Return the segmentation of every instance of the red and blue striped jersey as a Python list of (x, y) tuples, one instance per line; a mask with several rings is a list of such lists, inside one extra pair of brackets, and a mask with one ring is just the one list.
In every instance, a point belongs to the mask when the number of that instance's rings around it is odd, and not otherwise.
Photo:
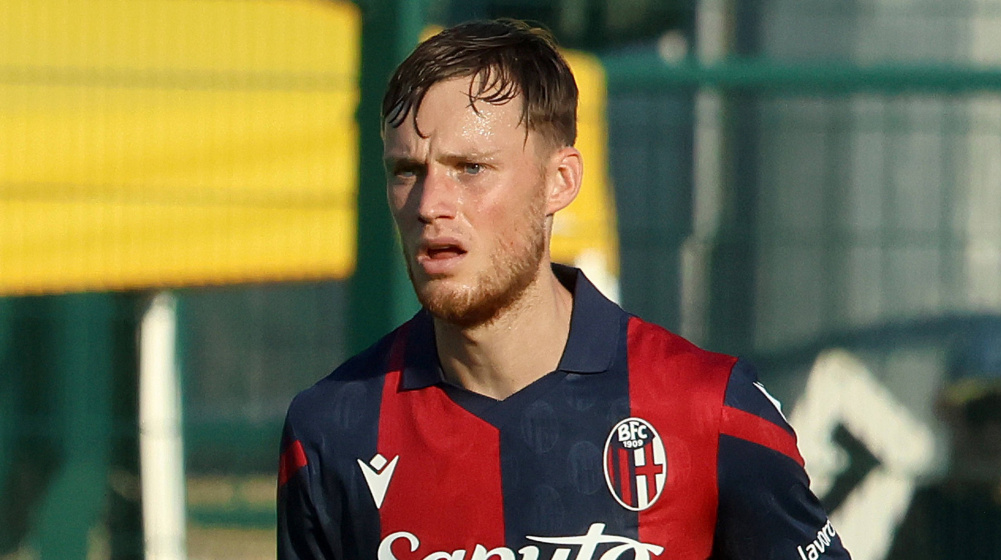
[(632, 316), (601, 295), (578, 270), (554, 267), (574, 295), (570, 334), (557, 369), (500, 402), (444, 382), (438, 360), (431, 317), (424, 311), (294, 399), (284, 427), (278, 489), (278, 550), (280, 559), (565, 560), (756, 558), (803, 560), (849, 557), (816, 498), (811, 494), (793, 431), (758, 384), (754, 370), (736, 358), (704, 351), (668, 331)]

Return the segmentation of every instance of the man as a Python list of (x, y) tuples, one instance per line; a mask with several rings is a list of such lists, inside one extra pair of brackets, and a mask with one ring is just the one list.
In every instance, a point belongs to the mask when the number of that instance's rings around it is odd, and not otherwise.
[(569, 69), (547, 34), (512, 21), (468, 23), (445, 31), (419, 46), (392, 77), (382, 107), (387, 196), (398, 229), (410, 277), (424, 310), (293, 400), (285, 427), (279, 482), (279, 557), (283, 559), (423, 559), (482, 560), (704, 558), (844, 558), (848, 556), (809, 488), (791, 429), (755, 381), (754, 372), (734, 358), (702, 351), (667, 331), (629, 315), (601, 295), (579, 271), (549, 263), (549, 242), (553, 216), (576, 197), (584, 170), (581, 154), (575, 149), (577, 89)]

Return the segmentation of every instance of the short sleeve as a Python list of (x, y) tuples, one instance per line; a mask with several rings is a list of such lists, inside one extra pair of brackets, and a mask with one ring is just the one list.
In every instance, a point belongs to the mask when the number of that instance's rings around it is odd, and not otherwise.
[(755, 371), (747, 362), (738, 361), (731, 373), (723, 405), (718, 453), (718, 514), (714, 542), (714, 558), (726, 559), (747, 558), (809, 560), (850, 558), (836, 531), (816, 496), (811, 491), (793, 430), (783, 416), (778, 404), (759, 383)]

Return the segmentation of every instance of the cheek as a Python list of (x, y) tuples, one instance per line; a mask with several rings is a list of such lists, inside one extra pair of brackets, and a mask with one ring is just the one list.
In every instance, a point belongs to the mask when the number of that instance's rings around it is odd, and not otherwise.
[(410, 207), (412, 189), (405, 186), (387, 186), (387, 203), (392, 217), (397, 227), (403, 230), (405, 225), (416, 221), (413, 217), (416, 211)]
[(408, 219), (408, 214), (406, 208), (406, 195), (402, 196), (398, 190), (391, 189), (387, 191), (387, 197), (388, 207), (390, 211), (391, 217), (402, 241), (407, 245), (411, 238), (415, 237), (413, 225), (418, 221), (415, 219)]
[(489, 200), (480, 200), (473, 206), (467, 206), (467, 215), (471, 217), (476, 216), (477, 226), (486, 231), (491, 231), (502, 237), (518, 220), (519, 210), (510, 202), (509, 197), (497, 197)]
[(388, 205), (395, 218), (402, 210), (407, 200), (407, 191), (402, 187), (388, 184), (386, 187), (386, 196)]
[(523, 199), (518, 204), (511, 204), (513, 201), (493, 207), (482, 214), (483, 222), (492, 233), (499, 245), (507, 249), (519, 248), (525, 244), (526, 237), (536, 230), (535, 223), (544, 219), (537, 205), (532, 203), (533, 201)]

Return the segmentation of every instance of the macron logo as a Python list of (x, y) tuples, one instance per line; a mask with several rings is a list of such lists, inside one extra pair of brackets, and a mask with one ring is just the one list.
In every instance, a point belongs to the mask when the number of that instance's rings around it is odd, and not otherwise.
[(368, 464), (359, 459), (357, 461), (361, 469), (377, 509), (381, 507), (392, 476), (398, 460), (399, 456), (394, 457), (389, 463), (381, 454), (377, 453), (369, 462)]

